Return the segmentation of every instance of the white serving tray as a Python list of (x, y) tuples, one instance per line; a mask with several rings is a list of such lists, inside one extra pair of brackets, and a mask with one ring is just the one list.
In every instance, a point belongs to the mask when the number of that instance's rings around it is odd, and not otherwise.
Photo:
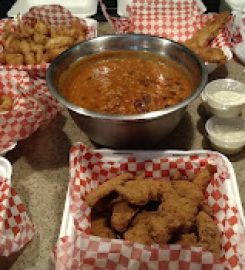
[(70, 1), (58, 0), (54, 1), (46, 0), (17, 0), (16, 2), (8, 12), (7, 16), (12, 17), (16, 17), (19, 13), (22, 14), (26, 13), (30, 8), (34, 6), (45, 5), (56, 4), (61, 5), (70, 10), (73, 15), (78, 17), (87, 18), (97, 13), (97, 10), (98, 0), (90, 0)]
[(79, 1), (69, 1), (59, 0), (54, 2), (49, 0), (17, 0), (15, 4), (12, 7), (7, 13), (8, 17), (12, 17), (15, 19), (17, 18), (18, 14), (22, 15), (29, 11), (30, 8), (34, 6), (46, 5), (57, 4), (61, 5), (67, 9), (71, 11), (72, 14), (76, 17), (82, 18), (86, 21), (88, 26), (96, 29), (96, 35), (97, 37), (97, 32), (98, 24), (96, 20), (89, 17), (97, 13), (97, 10), (98, 0), (84, 0), (77, 2)]
[[(225, 181), (227, 188), (228, 193), (227, 196), (231, 199), (233, 204), (237, 207), (239, 215), (243, 228), (245, 228), (245, 218), (240, 197), (236, 178), (234, 170), (232, 165), (228, 159), (223, 155), (217, 152), (205, 150), (183, 151), (172, 150), (164, 151), (159, 150), (159, 151), (126, 150), (118, 150), (120, 151), (104, 149), (100, 150), (94, 150), (94, 152), (101, 153), (106, 153), (106, 159), (113, 159), (114, 162), (116, 159), (120, 160), (122, 156), (133, 155), (141, 159), (150, 159), (165, 156), (178, 156), (195, 155), (211, 153), (215, 153), (221, 156), (227, 167), (230, 175), (230, 181)], [(72, 237), (74, 233), (74, 221), (72, 216), (69, 210), (70, 207), (69, 202), (69, 195), (70, 191), (69, 187), (66, 196), (66, 200), (64, 208), (62, 222), (61, 224), (59, 238), (66, 236)]]
[[(132, 2), (132, 0), (117, 0), (117, 14), (122, 17), (127, 17), (127, 5), (130, 5)], [(205, 11), (206, 9), (206, 8), (202, 1), (200, 0), (196, 0), (197, 3), (200, 8), (201, 9)], [(174, 1), (177, 2), (181, 0), (172, 0), (170, 1)], [(241, 0), (237, 0), (239, 1)]]
[(12, 167), (9, 161), (5, 158), (0, 156), (0, 177), (3, 177), (8, 179), (11, 180), (12, 171)]

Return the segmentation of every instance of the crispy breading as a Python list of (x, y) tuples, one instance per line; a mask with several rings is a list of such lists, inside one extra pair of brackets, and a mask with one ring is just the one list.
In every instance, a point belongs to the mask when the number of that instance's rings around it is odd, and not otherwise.
[(222, 12), (222, 13), (215, 15), (215, 17), (214, 18), (209, 20), (203, 27), (194, 33), (194, 34), (191, 39), (185, 41), (184, 44), (185, 45), (198, 55), (202, 60), (207, 62), (212, 63), (224, 64), (227, 60), (227, 58), (224, 53), (220, 48), (214, 48), (210, 47), (210, 43), (219, 33), (225, 26), (230, 17), (230, 13), (228, 12)]
[(156, 213), (152, 212), (143, 211), (137, 215), (134, 219), (130, 227), (124, 234), (124, 239), (127, 240), (143, 244), (147, 245), (151, 245), (155, 243), (153, 239), (151, 237), (149, 233), (149, 227), (148, 222), (155, 214)]
[(197, 240), (198, 242), (197, 236), (193, 233), (184, 233), (186, 234), (182, 234), (180, 238), (177, 242), (177, 243), (182, 245), (183, 246), (187, 247), (192, 246), (197, 246)]
[(139, 207), (131, 205), (127, 202), (127, 201), (123, 200), (114, 204), (111, 217), (111, 225), (116, 231), (120, 232), (124, 232), (127, 228), (130, 222), (134, 216), (140, 209)]
[(165, 193), (169, 193), (173, 192), (173, 189), (171, 185), (170, 181), (165, 180), (143, 179), (135, 179), (137, 180), (130, 181), (123, 183), (122, 184), (117, 186), (115, 190), (126, 200), (130, 203), (132, 204), (139, 205), (144, 205), (149, 201), (151, 200), (156, 201), (161, 201)]
[(210, 251), (217, 257), (221, 256), (220, 255), (221, 250), (220, 243), (220, 234), (217, 226), (212, 218), (206, 213), (202, 211), (200, 211), (196, 218), (199, 240), (198, 244)]
[(104, 217), (100, 217), (91, 221), (91, 232), (93, 235), (102, 237), (107, 238), (115, 238), (116, 236), (112, 229), (110, 227), (107, 223), (106, 218)]
[(92, 207), (101, 199), (106, 196), (115, 191), (116, 187), (122, 183), (131, 180), (129, 179), (133, 179), (133, 175), (129, 173), (124, 173), (107, 181), (100, 185), (95, 189), (88, 194), (85, 199), (89, 206)]
[(219, 48), (207, 47), (202, 48), (196, 47), (190, 47), (190, 49), (194, 51), (203, 61), (211, 63), (215, 63), (224, 64), (227, 60), (227, 58), (223, 51)]
[(200, 170), (195, 176), (192, 182), (198, 186), (199, 186), (201, 190), (207, 189), (206, 188), (207, 186), (213, 176), (216, 171), (216, 170), (215, 166), (208, 164), (206, 167), (206, 168)]
[(198, 204), (200, 204), (204, 199), (204, 197), (201, 189), (196, 185), (192, 182), (184, 180), (180, 181), (172, 181), (172, 184), (175, 191), (179, 196), (191, 199), (192, 200)]
[(212, 217), (214, 213), (213, 214), (213, 209), (207, 204), (208, 203), (203, 201), (200, 206), (200, 210), (205, 212), (206, 213), (210, 216)]
[(226, 11), (216, 15), (215, 16), (214, 18), (209, 20), (206, 24), (195, 33), (194, 33), (193, 37), (185, 42), (186, 45), (189, 45), (197, 47), (207, 47), (212, 40), (218, 35), (221, 29), (223, 29), (228, 20), (230, 16), (230, 12)]
[(167, 199), (159, 206), (158, 215), (154, 216), (149, 222), (150, 226), (150, 233), (152, 237), (157, 243), (161, 244), (165, 244), (170, 240), (172, 233), (176, 231), (180, 231), (184, 232), (190, 229), (194, 223), (195, 217), (198, 211), (198, 204), (191, 200), (183, 197), (177, 196), (179, 195), (172, 193), (174, 194), (168, 195), (164, 198)]

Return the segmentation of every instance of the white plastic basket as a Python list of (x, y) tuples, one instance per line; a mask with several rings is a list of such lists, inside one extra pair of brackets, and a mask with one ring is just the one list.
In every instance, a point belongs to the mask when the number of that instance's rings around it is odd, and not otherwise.
[(55, 4), (60, 5), (71, 11), (72, 14), (77, 17), (85, 19), (85, 20), (88, 24), (88, 26), (94, 26), (97, 30), (97, 21), (91, 18), (90, 17), (98, 12), (97, 11), (98, 0), (91, 0), (73, 1), (69, 1), (59, 0), (54, 2), (49, 0), (17, 0), (16, 2), (8, 12), (7, 15), (10, 17), (16, 18), (18, 14), (25, 14), (31, 7), (35, 6), (46, 5)]
[[(177, 157), (197, 155), (206, 155), (204, 156), (215, 154), (219, 156), (224, 164), (230, 176), (229, 181), (225, 181), (225, 189), (230, 203), (237, 208), (238, 212), (239, 220), (239, 228), (236, 233), (244, 235), (245, 233), (245, 219), (236, 179), (235, 173), (232, 165), (228, 159), (223, 155), (217, 152), (205, 150), (183, 151), (170, 150), (168, 151), (159, 151), (125, 150), (115, 150), (103, 149), (101, 150), (94, 150), (93, 153), (98, 153), (103, 154), (103, 162), (111, 161), (116, 162), (121, 162), (122, 158), (126, 158), (129, 156), (133, 156), (140, 160), (150, 160), (155, 158), (166, 157)], [(69, 188), (68, 188), (61, 226), (60, 231), (59, 238), (66, 237), (64, 236), (73, 237), (75, 234), (74, 220), (70, 210), (70, 200), (69, 196), (70, 192)], [(243, 262), (245, 262), (245, 257), (243, 244), (239, 243), (237, 251)]]
[(12, 167), (9, 161), (5, 158), (0, 156), (0, 177), (6, 178), (10, 180), (11, 180), (12, 171)]

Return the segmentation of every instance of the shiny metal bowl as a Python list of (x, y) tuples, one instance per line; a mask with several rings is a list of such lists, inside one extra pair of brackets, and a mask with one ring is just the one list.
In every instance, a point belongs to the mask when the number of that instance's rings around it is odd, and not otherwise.
[[(51, 64), (47, 72), (46, 78), (49, 90), (54, 97), (61, 103), (68, 108), (75, 122), (88, 136), (91, 140), (100, 145), (112, 148), (141, 148), (152, 147), (158, 143), (175, 128), (181, 119), (187, 106), (201, 93), (207, 81), (207, 71), (203, 62), (187, 48), (182, 45), (171, 40), (151, 36), (131, 34), (129, 35), (115, 35), (99, 37), (76, 45), (58, 56)], [(110, 115), (93, 112), (75, 105), (66, 100), (59, 92), (58, 81), (63, 71), (80, 58), (107, 50), (122, 50), (149, 51), (171, 59), (184, 66), (189, 73), (195, 85), (195, 89), (192, 95), (179, 104), (160, 110), (142, 114), (132, 115)]]

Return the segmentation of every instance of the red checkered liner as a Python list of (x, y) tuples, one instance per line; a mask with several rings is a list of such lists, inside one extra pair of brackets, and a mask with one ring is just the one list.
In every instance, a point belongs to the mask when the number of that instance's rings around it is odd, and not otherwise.
[[(127, 33), (146, 34), (169, 38), (178, 41), (182, 42), (192, 37), (193, 34), (204, 25), (206, 21), (214, 16), (213, 14), (203, 14), (204, 10), (200, 6), (197, 0), (174, 1), (170, 0), (133, 0), (131, 5), (127, 7), (128, 14), (128, 18), (116, 18), (110, 17), (106, 10), (105, 5), (100, 1), (103, 12), (108, 21), (112, 24), (112, 26), (117, 33)], [(230, 47), (232, 46), (229, 28), (228, 25), (223, 32), (218, 35), (211, 45), (215, 47)]]
[(0, 69), (0, 94), (10, 95), (14, 101), (12, 110), (8, 112), (0, 114), (0, 152), (8, 148), (11, 142), (15, 142), (28, 137), (42, 125), (46, 124), (50, 120), (55, 117), (57, 113), (61, 108), (59, 104), (50, 94), (47, 88), (45, 80), (37, 79), (30, 77), (26, 71)]
[(7, 256), (22, 249), (33, 237), (35, 232), (34, 226), (27, 215), (24, 205), (15, 191), (11, 186), (10, 180), (0, 177), (0, 256)]
[[(72, 20), (75, 18), (71, 13), (71, 12), (67, 10), (63, 7), (59, 5), (40, 5), (42, 6), (37, 6), (30, 9), (27, 13), (22, 16), (22, 19), (30, 22), (34, 19), (42, 20), (50, 24), (55, 26), (62, 25), (70, 25)], [(38, 76), (44, 78), (47, 69), (50, 64), (41, 64), (37, 65), (7, 65), (1, 66), (8, 70), (14, 69), (23, 70), (27, 71), (34, 76)], [(87, 25), (85, 20), (79, 19), (87, 28), (86, 33), (86, 39), (90, 39), (96, 36), (96, 32), (97, 30), (93, 27)], [(3, 34), (3, 29), (4, 25), (8, 19), (0, 20), (0, 45), (1, 43), (1, 37)], [(11, 20), (14, 28), (16, 21), (15, 20)]]
[[(101, 152), (88, 149), (80, 143), (71, 148), (70, 157), (70, 174), (71, 178), (69, 186), (70, 194), (70, 212), (74, 219), (74, 230), (70, 236), (60, 238), (53, 254), (57, 269), (132, 269), (187, 269), (241, 269), (241, 255), (245, 256), (244, 249), (242, 255), (238, 254), (238, 244), (245, 235), (245, 230), (242, 225), (238, 211), (231, 199), (227, 196), (229, 192), (226, 183), (230, 177), (229, 171), (222, 157), (215, 152), (182, 156), (164, 155), (147, 156), (146, 152), (142, 155), (113, 155), (109, 152)], [(216, 223), (221, 233), (222, 256), (220, 260), (216, 261), (211, 253), (199, 247), (184, 248), (179, 245), (152, 246), (150, 247), (118, 239), (106, 239), (90, 235), (90, 218), (91, 210), (84, 200), (84, 196), (103, 182), (124, 172), (129, 172), (155, 178), (163, 177), (172, 179), (178, 170), (184, 178), (192, 178), (201, 168), (205, 167), (207, 163), (217, 166), (217, 172), (209, 184), (205, 193), (208, 204), (213, 209)]]

